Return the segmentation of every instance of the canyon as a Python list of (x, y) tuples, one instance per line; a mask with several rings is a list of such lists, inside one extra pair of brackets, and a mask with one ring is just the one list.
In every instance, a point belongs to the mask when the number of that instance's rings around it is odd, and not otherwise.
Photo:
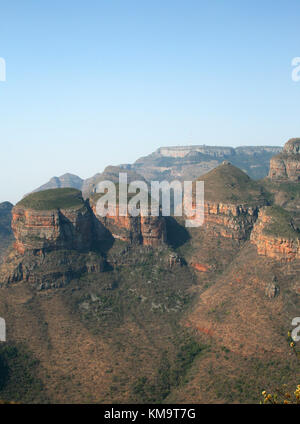
[[(25, 402), (92, 403), (123, 402), (160, 403), (249, 403), (257, 401), (263, 388), (271, 390), (283, 381), (294, 387), (297, 382), (299, 364), (287, 341), (291, 320), (299, 310), (300, 279), (299, 216), (300, 196), (295, 171), (284, 175), (283, 182), (272, 173), (256, 181), (224, 157), (224, 152), (209, 150), (219, 162), (217, 167), (196, 178), (205, 183), (204, 226), (196, 228), (185, 228), (185, 217), (164, 217), (98, 216), (96, 208), (97, 196), (95, 189), (97, 182), (108, 175), (115, 178), (121, 168), (108, 168), (105, 176), (100, 175), (88, 184), (84, 196), (77, 188), (54, 188), (30, 194), (13, 207), (9, 204), (0, 205), (0, 229), (8, 238), (1, 237), (3, 262), (0, 266), (0, 313), (8, 322), (8, 339), (15, 356), (0, 346), (0, 360), (4, 359), (9, 377), (0, 388), (0, 398)], [(292, 164), (298, 160), (299, 151), (294, 140), (283, 148)], [(187, 154), (185, 147), (159, 151), (159, 155), (173, 155), (176, 160)], [(137, 178), (134, 169), (130, 178)]]

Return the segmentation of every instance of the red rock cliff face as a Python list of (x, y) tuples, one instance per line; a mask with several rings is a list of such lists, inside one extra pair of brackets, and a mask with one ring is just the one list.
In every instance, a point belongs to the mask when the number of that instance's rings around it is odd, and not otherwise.
[(300, 138), (296, 138), (288, 141), (285, 145), (282, 153), (273, 157), (270, 161), (270, 165), (269, 178), (273, 180), (280, 181), (300, 181)]
[[(252, 207), (245, 205), (238, 205), (221, 203), (209, 201), (204, 203), (204, 219), (203, 230), (212, 233), (215, 237), (219, 237), (219, 236), (236, 240), (244, 240), (248, 238), (251, 230), (258, 214), (258, 207)], [(196, 219), (192, 217), (191, 220)]]
[(165, 243), (167, 238), (165, 221), (163, 217), (139, 217), (123, 216), (119, 216), (119, 209), (117, 205), (116, 216), (98, 217), (96, 209), (96, 203), (91, 200), (91, 206), (94, 213), (97, 218), (103, 225), (106, 228), (112, 233), (113, 237), (130, 243), (137, 243), (152, 246), (157, 246)]
[(258, 254), (261, 255), (278, 260), (283, 260), (289, 262), (300, 258), (300, 241), (296, 239), (291, 239), (287, 237), (283, 237), (273, 236), (270, 234), (266, 234), (264, 230), (273, 218), (266, 213), (266, 208), (262, 208), (259, 213), (259, 217), (257, 221), (254, 226), (250, 239), (252, 244), (256, 246)]
[(16, 250), (22, 254), (28, 250), (45, 250), (64, 249), (87, 250), (90, 248), (92, 241), (92, 215), (88, 208), (84, 206), (78, 209), (56, 210), (49, 211), (45, 210), (40, 211), (26, 208), (19, 206), (15, 206), (12, 212), (12, 227), (16, 241), (15, 246)]
[(258, 211), (258, 207), (251, 207), (243, 205), (222, 204), (222, 203), (205, 202), (204, 207), (204, 215), (205, 219), (204, 224), (204, 228), (211, 231), (220, 236), (237, 240), (243, 240), (247, 238), (257, 217)]

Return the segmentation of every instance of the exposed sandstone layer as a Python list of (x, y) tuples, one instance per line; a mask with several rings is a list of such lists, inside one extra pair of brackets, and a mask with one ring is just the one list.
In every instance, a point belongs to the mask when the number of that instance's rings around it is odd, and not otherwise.
[(204, 226), (206, 230), (211, 231), (217, 236), (220, 236), (237, 240), (244, 240), (248, 238), (254, 223), (256, 221), (258, 213), (258, 207), (250, 207), (246, 205), (238, 205), (218, 203), (209, 202), (205, 202), (204, 207)]
[(90, 249), (92, 242), (92, 215), (90, 210), (84, 204), (81, 208), (73, 209), (39, 210), (28, 209), (17, 205), (12, 212), (12, 227), (16, 241), (15, 242), (15, 248), (19, 253), (23, 253), (27, 250), (40, 250), (71, 249), (85, 251)]
[(148, 246), (158, 246), (166, 242), (167, 238), (165, 221), (163, 217), (159, 217), (145, 216), (146, 217), (119, 216), (119, 208), (117, 204), (116, 215), (114, 216), (107, 215), (106, 217), (101, 217), (97, 215), (96, 206), (96, 202), (95, 198), (90, 200), (93, 212), (100, 223), (109, 230), (114, 238), (130, 243), (142, 244)]
[(270, 208), (261, 208), (258, 219), (255, 224), (250, 238), (251, 242), (256, 246), (258, 254), (261, 255), (278, 260), (283, 260), (289, 262), (300, 258), (300, 240), (298, 237), (297, 232), (295, 232), (293, 237), (293, 228), (291, 222), (291, 230), (285, 236), (283, 232), (282, 235), (274, 233), (270, 229), (272, 225), (278, 226), (281, 224), (275, 221), (273, 215), (267, 210)]
[(114, 239), (120, 239), (131, 244), (141, 244), (147, 246), (158, 246), (166, 242), (166, 227), (164, 217), (143, 217), (119, 216), (118, 211), (116, 216), (110, 216), (103, 218), (97, 216), (95, 202), (84, 201), (79, 191), (72, 189), (54, 189), (32, 194), (25, 198), (14, 207), (12, 213), (12, 227), (15, 238), (14, 249), (6, 259), (1, 269), (1, 282), (10, 283), (25, 280), (40, 288), (59, 287), (66, 284), (73, 278), (77, 278), (83, 273), (97, 273), (103, 271), (105, 264), (102, 254), (110, 248)]
[[(204, 185), (204, 230), (211, 232), (217, 237), (219, 236), (240, 241), (248, 239), (253, 225), (257, 218), (259, 207), (267, 203), (261, 186), (251, 179), (245, 173), (225, 160), (220, 166), (201, 177), (198, 181), (203, 181)], [(195, 191), (193, 194), (193, 204), (196, 204)]]
[(29, 195), (16, 205), (12, 211), (12, 228), (15, 238), (14, 249), (6, 258), (1, 268), (1, 282), (10, 283), (25, 280), (41, 288), (59, 287), (68, 283), (72, 278), (76, 278), (85, 272), (101, 272), (104, 268), (104, 261), (101, 254), (90, 252), (100, 231), (95, 226), (95, 218), (89, 204), (83, 201), (80, 191), (73, 189), (55, 189)]
[(284, 145), (283, 152), (273, 157), (270, 161), (270, 165), (269, 178), (276, 181), (300, 181), (300, 138), (295, 138), (290, 140)]
[(148, 156), (140, 158), (133, 165), (124, 165), (124, 169), (128, 169), (133, 170), (144, 176), (148, 180), (166, 180), (171, 181), (175, 179), (191, 181), (206, 173), (219, 165), (224, 160), (228, 160), (236, 166), (243, 170), (250, 176), (255, 179), (263, 178), (268, 174), (269, 168), (269, 161), (272, 156), (281, 152), (282, 148), (274, 146), (246, 146), (235, 148), (219, 146), (193, 145), (195, 146), (186, 146), (164, 147), (157, 150)]

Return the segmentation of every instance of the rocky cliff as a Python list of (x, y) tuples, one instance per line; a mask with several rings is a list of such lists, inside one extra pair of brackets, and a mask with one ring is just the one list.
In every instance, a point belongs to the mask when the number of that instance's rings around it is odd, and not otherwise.
[(259, 213), (259, 217), (251, 234), (251, 240), (252, 244), (256, 245), (258, 253), (267, 257), (290, 262), (300, 258), (299, 254), (300, 232), (300, 188), (299, 184), (300, 178), (300, 138), (293, 138), (288, 141), (283, 148), (283, 152), (271, 158), (269, 176), (262, 181), (263, 186), (270, 194), (270, 201), (273, 207), (262, 208)]
[(92, 230), (92, 214), (90, 208), (83, 200), (79, 191), (75, 189), (65, 189), (57, 190), (53, 189), (39, 193), (29, 195), (15, 206), (12, 211), (12, 227), (16, 241), (15, 242), (15, 247), (18, 252), (22, 254), (27, 250), (36, 251), (42, 251), (62, 249), (71, 249), (83, 251), (88, 251), (91, 247), (93, 239)]
[(112, 244), (114, 239), (118, 239), (134, 245), (156, 246), (165, 244), (166, 238), (166, 230), (164, 217), (130, 217), (110, 216), (103, 218), (96, 216), (96, 199), (91, 197), (91, 202), (83, 200), (81, 192), (75, 189), (63, 188), (65, 189), (52, 189), (31, 194), (20, 201), (12, 210), (12, 227), (15, 238), (14, 249), (7, 257), (0, 271), (2, 281), (8, 283), (24, 280), (28, 281), (40, 288), (59, 287), (87, 272), (96, 273), (103, 271), (105, 264), (103, 255)]
[[(226, 161), (213, 170), (198, 179), (200, 181), (204, 181), (204, 226), (187, 229), (188, 233), (187, 239), (188, 243), (184, 250), (184, 255), (188, 264), (192, 266), (197, 273), (202, 275), (201, 280), (208, 278), (204, 283), (209, 284), (209, 278), (216, 271), (221, 272), (226, 268), (226, 264), (232, 260), (249, 238), (258, 215), (259, 209), (268, 203), (266, 194), (260, 184), (253, 180), (241, 170)], [(192, 199), (195, 205), (195, 192)]]
[(12, 210), (12, 227), (15, 238), (14, 249), (6, 259), (1, 269), (1, 280), (8, 283), (25, 279), (41, 287), (64, 284), (84, 272), (97, 272), (103, 269), (104, 263), (102, 256), (91, 252), (95, 240), (94, 223), (94, 216), (87, 202), (82, 199), (81, 192), (75, 189), (63, 188), (65, 189), (53, 189), (31, 194), (19, 202)]
[(277, 181), (300, 181), (300, 138), (293, 138), (288, 141), (283, 148), (283, 152), (275, 156), (271, 159), (270, 164), (269, 179)]
[(270, 158), (277, 153), (281, 152), (282, 148), (278, 146), (245, 146), (236, 148), (217, 146), (196, 145), (192, 146), (184, 146), (164, 147), (160, 148), (151, 154), (137, 160), (134, 164), (124, 166), (135, 171), (142, 175), (148, 180), (172, 180), (176, 179), (183, 180), (193, 180), (215, 168), (222, 163), (222, 161), (227, 160), (247, 173), (251, 178), (258, 179), (265, 177), (268, 174)]
[(97, 219), (105, 228), (109, 230), (113, 237), (129, 243), (140, 244), (148, 246), (157, 246), (165, 243), (167, 239), (165, 219), (162, 217), (155, 217), (147, 216), (143, 217), (139, 216), (135, 217), (129, 216), (119, 216), (119, 205), (117, 205), (116, 211), (116, 215), (114, 216), (107, 215), (106, 217), (101, 217), (97, 215), (96, 205), (98, 196), (91, 196), (90, 203), (93, 211)]
[(245, 240), (248, 238), (258, 213), (258, 207), (256, 206), (251, 207), (244, 205), (227, 204), (210, 202), (205, 202), (204, 209), (205, 223), (204, 225), (206, 230), (214, 232), (217, 238), (219, 236), (229, 238), (236, 240)]
[(230, 163), (226, 161), (199, 179), (200, 181), (204, 181), (204, 208), (205, 220), (204, 227), (208, 230), (213, 232), (218, 236), (226, 237), (238, 240), (244, 240), (249, 238), (250, 233), (258, 214), (259, 207), (268, 204), (263, 189), (259, 184), (252, 180), (243, 172)]
[(5, 253), (10, 244), (12, 243), (13, 239), (13, 235), (11, 227), (11, 213), (13, 206), (10, 202), (2, 202), (4, 203), (0, 203), (0, 264)]
[(293, 220), (289, 213), (283, 209), (277, 206), (261, 208), (258, 219), (255, 224), (250, 239), (252, 244), (256, 246), (258, 254), (261, 255), (278, 260), (283, 260), (289, 262), (300, 258), (300, 233), (295, 227)]
[(101, 181), (109, 179), (114, 182), (118, 182), (118, 176), (119, 172), (127, 172), (129, 182), (137, 180), (172, 180), (176, 179), (183, 180), (193, 180), (215, 168), (222, 163), (223, 160), (228, 160), (248, 174), (251, 178), (258, 179), (265, 177), (268, 173), (269, 169), (269, 162), (271, 157), (281, 152), (282, 148), (278, 146), (243, 146), (235, 148), (219, 146), (195, 145), (187, 146), (161, 147), (149, 155), (138, 159), (134, 164), (125, 164), (118, 166), (108, 166), (101, 174), (100, 172), (85, 180), (72, 174), (66, 174), (59, 177), (54, 177), (49, 181), (34, 191), (39, 191), (54, 188), (70, 187), (82, 190), (84, 198), (88, 198), (91, 194), (95, 192), (96, 185)]

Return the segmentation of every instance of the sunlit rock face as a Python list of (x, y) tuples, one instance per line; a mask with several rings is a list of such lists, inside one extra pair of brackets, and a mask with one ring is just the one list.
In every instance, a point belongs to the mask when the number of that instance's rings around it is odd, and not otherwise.
[(273, 212), (273, 208), (267, 207), (260, 209), (259, 216), (255, 224), (250, 236), (251, 243), (256, 246), (258, 254), (261, 255), (278, 260), (290, 262), (300, 258), (300, 243), (299, 236), (296, 230), (294, 230), (293, 223), (288, 217), (284, 211), (279, 209)]
[(110, 231), (113, 237), (129, 243), (133, 243), (151, 246), (158, 246), (165, 243), (167, 239), (165, 219), (162, 217), (142, 216), (133, 217), (128, 214), (125, 216), (120, 216), (119, 211), (119, 205), (116, 206), (116, 212), (113, 216), (108, 214), (106, 217), (100, 217), (97, 213), (96, 200), (91, 198), (90, 201), (91, 207), (97, 219), (106, 229)]
[(296, 138), (288, 140), (284, 147), (283, 152), (273, 157), (270, 161), (270, 165), (269, 178), (275, 181), (291, 181), (295, 182), (300, 181), (300, 138)]
[(23, 253), (27, 250), (47, 250), (62, 249), (87, 250), (91, 247), (92, 241), (92, 214), (84, 204), (81, 208), (49, 210), (41, 210), (39, 211), (18, 206), (15, 207), (12, 212), (12, 227), (16, 241), (15, 242), (15, 248), (19, 253)]
[(93, 246), (99, 233), (95, 231), (95, 218), (88, 202), (84, 201), (79, 190), (67, 188), (68, 189), (53, 189), (31, 194), (20, 201), (12, 210), (12, 220), (11, 224), (15, 239), (13, 248), (6, 257), (0, 269), (1, 282), (8, 284), (24, 280), (41, 289), (61, 287), (65, 285), (74, 278), (78, 278), (84, 273), (103, 272), (105, 263), (102, 254), (93, 251)]

